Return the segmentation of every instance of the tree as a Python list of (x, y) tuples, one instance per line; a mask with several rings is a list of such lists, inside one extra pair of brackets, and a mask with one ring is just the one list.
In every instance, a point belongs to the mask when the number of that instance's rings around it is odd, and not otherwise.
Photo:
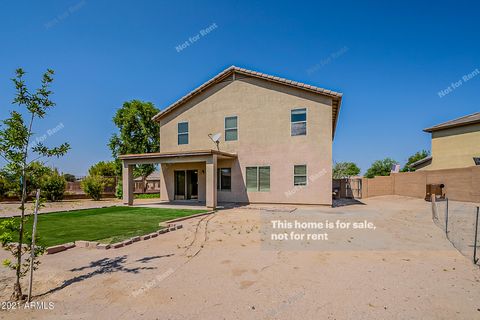
[(398, 163), (394, 160), (390, 158), (386, 158), (384, 159), (375, 161), (367, 171), (366, 170), (365, 177), (368, 178), (372, 178), (376, 176), (389, 176), (393, 165), (397, 164)]
[(68, 173), (64, 173), (63, 175), (64, 179), (68, 182), (75, 182), (76, 180), (76, 179), (75, 175)]
[(2, 199), (6, 194), (8, 190), (8, 182), (7, 180), (1, 171), (0, 172), (0, 199)]
[[(25, 178), (26, 182), (26, 192), (27, 196), (37, 189), (41, 187), (41, 183), (43, 178), (53, 173), (52, 169), (46, 166), (42, 163), (38, 161), (33, 161), (29, 163)], [(22, 171), (11, 170), (8, 166), (2, 171), (4, 175), (8, 181), (8, 190), (7, 192), (9, 196), (17, 196), (20, 200), (22, 196), (22, 184), (17, 182), (22, 181)]]
[(62, 200), (65, 192), (66, 186), (66, 181), (64, 177), (58, 173), (58, 170), (54, 169), (56, 170), (52, 170), (52, 173), (47, 175), (42, 178), (41, 187), (45, 197), (49, 200), (53, 202), (57, 201)]
[(105, 177), (115, 177), (116, 175), (116, 166), (115, 162), (112, 161), (108, 162), (101, 161), (91, 166), (88, 171), (89, 175), (95, 175)]
[(333, 178), (335, 179), (350, 178), (350, 177), (358, 175), (360, 173), (360, 169), (355, 163), (351, 162), (338, 162), (340, 163), (335, 163), (333, 170)]
[(103, 185), (105, 186), (109, 186), (114, 187), (115, 185), (116, 169), (116, 165), (114, 161), (107, 162), (101, 161), (90, 167), (88, 172), (90, 176), (94, 176), (98, 177), (103, 181)]
[(411, 172), (415, 171), (415, 168), (411, 168), (411, 164), (415, 162), (425, 158), (429, 156), (431, 154), (426, 150), (422, 150), (417, 152), (416, 153), (408, 158), (407, 162), (403, 168), (402, 168), (401, 172)]
[[(159, 152), (159, 124), (150, 119), (160, 111), (151, 103), (137, 100), (133, 100), (124, 103), (122, 107), (118, 109), (113, 119), (113, 121), (119, 130), (118, 134), (113, 134), (109, 143), (109, 147), (115, 160), (117, 175), (121, 176), (121, 162), (117, 157), (123, 154), (146, 153)], [(146, 178), (156, 170), (154, 164), (145, 164), (143, 165), (137, 165), (134, 169), (134, 177), (142, 177), (144, 191), (147, 189)]]
[[(5, 260), (4, 264), (15, 271), (16, 277), (12, 298), (16, 300), (23, 299), (20, 280), (29, 271), (29, 264), (22, 262), (22, 255), (29, 252), (32, 246), (24, 246), (24, 241), (31, 242), (31, 238), (25, 228), (26, 219), (25, 214), (28, 184), (27, 178), (35, 162), (29, 161), (33, 154), (36, 160), (45, 157), (59, 157), (65, 155), (70, 148), (69, 144), (64, 143), (57, 147), (49, 148), (40, 142), (30, 145), (33, 134), (33, 127), (35, 120), (43, 119), (47, 112), (56, 105), (50, 98), (52, 92), (49, 87), (53, 81), (54, 71), (49, 69), (43, 75), (40, 88), (32, 92), (27, 88), (24, 79), (25, 72), (19, 68), (12, 80), (15, 86), (16, 94), (13, 103), (23, 110), (19, 111), (15, 110), (10, 112), (10, 117), (2, 121), (3, 125), (0, 129), (0, 155), (7, 163), (4, 169), (12, 176), (21, 178), (16, 182), (21, 185), (21, 214), (19, 224), (13, 225), (7, 221), (2, 221), (2, 231), (0, 235), (2, 246), (11, 252), (15, 261)], [(12, 233), (19, 243), (11, 248)], [(36, 255), (42, 252), (34, 249)]]

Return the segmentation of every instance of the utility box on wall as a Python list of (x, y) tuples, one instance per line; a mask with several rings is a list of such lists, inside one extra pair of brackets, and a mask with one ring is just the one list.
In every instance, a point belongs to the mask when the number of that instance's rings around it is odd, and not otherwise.
[(445, 187), (444, 184), (427, 184), (426, 187), (426, 192), (425, 201), (431, 201), (431, 195), (433, 194), (435, 195), (437, 199), (445, 199), (445, 195), (443, 191), (444, 187)]

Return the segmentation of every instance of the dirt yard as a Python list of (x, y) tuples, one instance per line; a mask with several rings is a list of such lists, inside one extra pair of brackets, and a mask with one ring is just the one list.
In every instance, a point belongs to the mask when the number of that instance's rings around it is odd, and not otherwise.
[[(19, 319), (289, 319), (480, 319), (480, 270), (452, 247), (441, 231), (431, 220), (430, 204), (418, 199), (390, 196), (366, 199), (363, 204), (331, 208), (301, 207), (290, 213), (291, 208), (266, 210), (251, 207), (222, 210), (216, 214), (194, 219), (184, 222), (184, 228), (146, 241), (142, 241), (123, 248), (105, 251), (75, 248), (59, 254), (44, 256), (35, 281), (35, 301), (45, 303), (45, 310), (1, 310), (0, 318)], [(279, 219), (285, 222), (297, 218), (303, 221), (325, 221), (357, 224), (357, 229), (328, 230), (328, 239), (299, 243), (271, 241), (269, 221)], [(4, 268), (0, 272), (1, 301), (5, 301), (11, 292), (12, 274)], [(0, 258), (7, 257), (3, 251)], [(367, 224), (371, 229), (363, 229)]]
[[(89, 199), (67, 200), (56, 202), (46, 202), (41, 210), (40, 209), (41, 213), (53, 212), (71, 210), (91, 208), (108, 207), (106, 206), (122, 205), (122, 201), (115, 198), (109, 199), (102, 199), (98, 201), (94, 201)], [(2, 202), (0, 205), (0, 217), (7, 217), (20, 215), (21, 212), (19, 208), (21, 203), (15, 202)], [(26, 206), (26, 214), (30, 214), (33, 210), (34, 204), (30, 201)]]

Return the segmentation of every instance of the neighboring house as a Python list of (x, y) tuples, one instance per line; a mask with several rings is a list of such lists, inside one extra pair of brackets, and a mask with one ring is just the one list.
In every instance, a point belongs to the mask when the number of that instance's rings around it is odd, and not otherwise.
[(143, 185), (143, 181), (142, 177), (138, 177), (134, 179), (134, 193), (158, 193), (160, 190), (160, 174), (162, 174), (158, 171), (154, 171), (153, 173), (148, 176), (147, 175), (146, 182), (147, 186), (146, 191)]
[(431, 170), (460, 168), (480, 165), (480, 111), (473, 114), (461, 117), (429, 128), (423, 130), (426, 132), (431, 133), (432, 137), (431, 148), (431, 155), (412, 164), (411, 167), (417, 170)]
[[(332, 204), (332, 144), (342, 97), (340, 93), (269, 75), (232, 66), (222, 72), (159, 113), (152, 119), (160, 124), (160, 153), (124, 155), (119, 158), (123, 160), (123, 194), (125, 204), (133, 204), (133, 188), (132, 169), (134, 164), (149, 163), (160, 164), (160, 189), (161, 200), (193, 200), (205, 202), (208, 207), (216, 207), (217, 202), (319, 204), (328, 205)], [(221, 133), (218, 148), (211, 138), (215, 133)]]

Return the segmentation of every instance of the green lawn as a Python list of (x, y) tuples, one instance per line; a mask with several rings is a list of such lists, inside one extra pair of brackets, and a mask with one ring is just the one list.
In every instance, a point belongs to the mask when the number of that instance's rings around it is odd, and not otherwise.
[(136, 194), (134, 195), (135, 199), (145, 199), (160, 198), (160, 194), (158, 193), (153, 193), (149, 194)]
[[(204, 212), (207, 210), (166, 209), (160, 208), (134, 207), (110, 207), (104, 208), (82, 210), (44, 214), (38, 215), (38, 226), (37, 231), (40, 238), (40, 244), (48, 247), (78, 240), (97, 241), (104, 243), (113, 243), (125, 240), (131, 237), (150, 233), (160, 229), (159, 224), (161, 222)], [(32, 216), (27, 223), (27, 230), (32, 230), (33, 217)]]

